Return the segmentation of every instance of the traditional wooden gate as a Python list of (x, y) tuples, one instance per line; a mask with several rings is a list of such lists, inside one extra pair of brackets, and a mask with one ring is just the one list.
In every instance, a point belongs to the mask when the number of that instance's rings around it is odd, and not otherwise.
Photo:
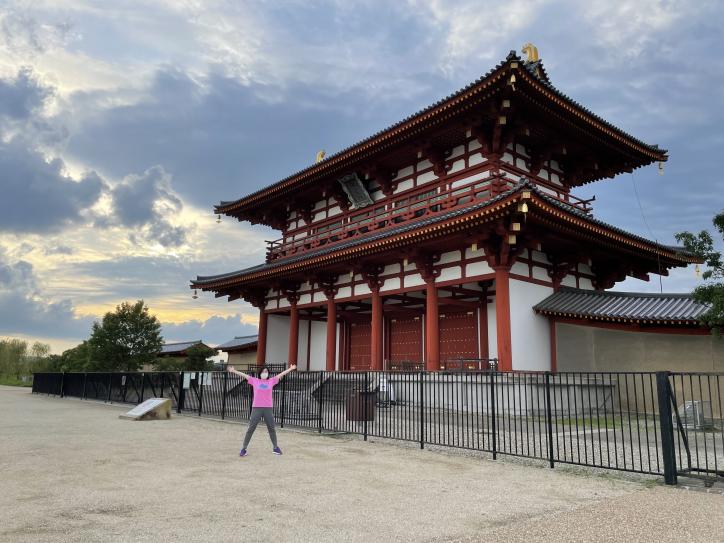
[(394, 318), (390, 320), (389, 352), (388, 357), (390, 363), (403, 362), (412, 362), (421, 363), (423, 359), (422, 352), (422, 319), (419, 317), (408, 317), (406, 318)]
[(349, 328), (350, 332), (349, 345), (349, 369), (352, 371), (360, 371), (369, 370), (371, 366), (371, 323), (352, 323)]
[(478, 357), (478, 331), (477, 320), (475, 311), (463, 311), (459, 312), (446, 312), (440, 314), (439, 328), (440, 346), (440, 360), (444, 362), (449, 359), (460, 358), (474, 359)]

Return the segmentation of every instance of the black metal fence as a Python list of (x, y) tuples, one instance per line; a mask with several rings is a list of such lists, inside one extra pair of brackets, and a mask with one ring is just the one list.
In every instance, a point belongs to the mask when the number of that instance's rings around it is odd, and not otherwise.
[[(724, 476), (724, 423), (721, 391), (724, 374), (706, 373), (577, 373), (469, 371), (419, 372), (299, 372), (288, 375), (274, 389), (275, 418), (279, 424), (324, 431), (346, 432), (418, 443), (485, 451), (496, 457), (500, 454), (545, 460), (552, 467), (561, 463), (665, 476), (666, 483), (675, 484), (678, 475), (699, 476), (709, 483)], [(253, 402), (252, 389), (245, 380), (226, 372), (157, 372), (149, 373), (39, 373), (34, 375), (33, 392), (134, 404), (152, 397), (170, 397), (177, 412), (226, 419), (248, 420)]]

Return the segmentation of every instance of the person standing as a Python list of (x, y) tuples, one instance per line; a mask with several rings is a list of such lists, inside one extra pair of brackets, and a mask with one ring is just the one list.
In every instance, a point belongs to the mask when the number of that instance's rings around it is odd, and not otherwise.
[(273, 377), (269, 378), (269, 371), (266, 366), (262, 367), (258, 379), (228, 366), (226, 370), (241, 377), (247, 381), (254, 390), (253, 396), (252, 411), (248, 427), (239, 456), (243, 457), (247, 455), (247, 448), (257, 426), (260, 420), (264, 418), (273, 447), (273, 453), (279, 455), (283, 454), (277, 443), (275, 428), (273, 405), (273, 388), (286, 375), (296, 370), (296, 365), (292, 365), (288, 369)]

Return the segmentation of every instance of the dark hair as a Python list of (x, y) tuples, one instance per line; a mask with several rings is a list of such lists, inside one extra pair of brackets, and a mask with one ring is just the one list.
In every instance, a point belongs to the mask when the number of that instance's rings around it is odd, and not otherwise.
[(260, 375), (266, 370), (268, 374), (272, 375), (271, 374), (271, 370), (267, 367), (269, 366), (263, 365), (259, 370), (259, 375)]

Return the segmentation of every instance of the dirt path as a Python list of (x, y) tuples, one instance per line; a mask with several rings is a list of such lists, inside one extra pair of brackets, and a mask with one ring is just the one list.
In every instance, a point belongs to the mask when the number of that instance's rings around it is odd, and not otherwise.
[(355, 437), (332, 437), (278, 430), (283, 457), (272, 456), (265, 428), (259, 427), (245, 459), (237, 456), (244, 425), (178, 416), (169, 421), (133, 422), (116, 418), (129, 408), (32, 395), (28, 390), (0, 386), (0, 474), (0, 541), (373, 541), (441, 541), (634, 540), (724, 541), (720, 528), (724, 514), (724, 496), (664, 488), (647, 489), (643, 484), (608, 477), (596, 477), (509, 463), (365, 442)]

